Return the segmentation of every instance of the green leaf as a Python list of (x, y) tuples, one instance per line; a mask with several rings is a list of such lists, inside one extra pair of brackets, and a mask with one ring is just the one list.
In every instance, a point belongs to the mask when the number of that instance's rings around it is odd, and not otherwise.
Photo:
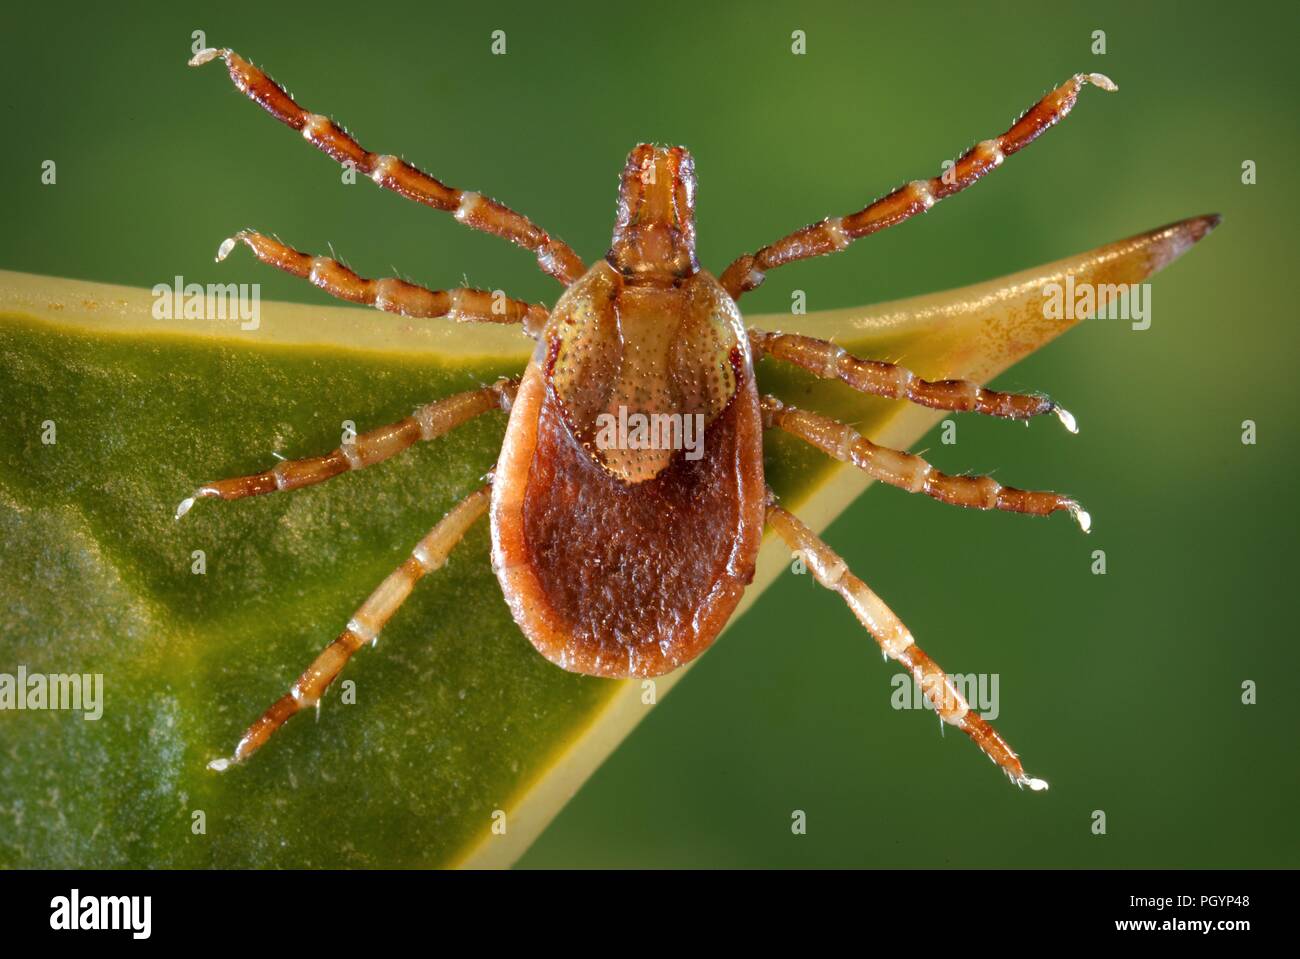
[[(173, 509), (201, 481), (266, 469), (272, 453), (297, 458), (337, 447), (346, 419), (362, 429), (399, 419), (416, 405), (521, 369), (532, 343), (513, 330), (400, 319), (354, 308), (262, 303), (259, 329), (241, 332), (237, 321), (154, 320), (150, 292), (0, 272), (0, 401), (11, 416), (0, 461), (0, 605), (6, 612), (0, 672), (103, 674), (103, 717), (92, 721), (73, 711), (0, 711), (0, 865), (54, 867), (244, 867), (505, 865), (514, 861), (600, 762), (649, 711), (640, 684), (569, 675), (541, 658), (514, 626), (488, 562), (487, 525), (479, 523), (445, 567), (423, 581), (371, 649), (357, 655), (327, 696), (318, 723), (307, 714), (292, 721), (250, 762), (220, 775), (206, 769), (286, 687), (408, 550), (494, 464), (505, 421), (490, 415), (382, 465), (295, 492), (232, 502), (203, 501), (179, 524)], [(1138, 282), (1176, 257), (1213, 225), (1203, 217), (992, 283), (881, 306), (810, 315), (749, 317), (753, 326), (829, 336), (859, 356), (900, 357), (923, 376), (988, 380), (1071, 325), (1042, 318), (1042, 286), (1072, 272), (1080, 282)], [(866, 397), (765, 361), (758, 368), (762, 389), (846, 420), (879, 442), (904, 448), (917, 440), (941, 414)], [(868, 485), (865, 477), (783, 437), (769, 438), (768, 479), (785, 502), (819, 530)], [(788, 563), (784, 548), (768, 539), (745, 607)], [(658, 681), (658, 703), (684, 670)], [(492, 832), (496, 810), (505, 812), (505, 835)], [(342, 702), (343, 680), (352, 681), (355, 704)], [(207, 572), (191, 572), (199, 549)]]

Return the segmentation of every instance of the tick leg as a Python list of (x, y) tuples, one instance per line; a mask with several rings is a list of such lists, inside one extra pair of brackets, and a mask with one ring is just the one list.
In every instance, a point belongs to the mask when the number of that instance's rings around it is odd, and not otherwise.
[(424, 318), (444, 317), (462, 322), (519, 323), (532, 336), (538, 336), (550, 313), (545, 307), (475, 289), (432, 290), (395, 278), (371, 279), (362, 277), (334, 259), (306, 254), (255, 231), (245, 230), (222, 242), (217, 254), (217, 262), (224, 260), (238, 243), (244, 244), (262, 262), (309, 281), (332, 296), (407, 317)]
[(877, 595), (848, 569), (843, 559), (794, 515), (773, 503), (767, 509), (767, 521), (792, 550), (801, 554), (819, 584), (840, 594), (859, 621), (875, 638), (886, 658), (894, 660), (905, 666), (943, 721), (963, 731), (1019, 786), (1029, 785), (1035, 791), (1047, 789), (1048, 783), (1027, 775), (1017, 755), (989, 723), (971, 710), (961, 693), (937, 664), (917, 646), (909, 630)]
[(458, 221), (470, 227), (499, 236), (535, 253), (541, 270), (568, 286), (586, 270), (582, 261), (570, 247), (513, 210), (478, 193), (451, 188), (395, 156), (370, 153), (330, 118), (305, 111), (269, 76), (231, 50), (207, 48), (196, 53), (188, 63), (198, 67), (220, 57), (226, 62), (230, 77), (238, 89), (281, 122), (302, 133), (309, 142), (340, 163), (350, 163), (378, 185), (418, 202), (453, 214)]
[(191, 496), (181, 502), (176, 511), (177, 521), (187, 513), (197, 499), (213, 497), (228, 500), (294, 489), (322, 482), (348, 471), (359, 469), (381, 462), (405, 450), (418, 441), (435, 439), (478, 416), (495, 409), (508, 411), (513, 402), (520, 380), (503, 378), (488, 386), (442, 399), (418, 408), (412, 415), (400, 421), (357, 436), (353, 443), (343, 446), (324, 456), (282, 461), (271, 469), (257, 474), (205, 483)]
[(367, 642), (374, 642), (383, 628), (423, 576), (440, 568), (474, 522), (487, 511), (491, 485), (485, 485), (457, 504), (417, 545), (408, 559), (384, 580), (354, 614), (342, 633), (320, 653), (284, 696), (271, 705), (248, 729), (237, 745), (232, 757), (213, 760), (208, 767), (220, 771), (245, 760), (262, 746), (281, 725), (303, 708), (318, 705), (323, 694), (358, 649)]
[(828, 417), (789, 406), (771, 395), (762, 398), (761, 407), (765, 427), (781, 429), (809, 443), (835, 459), (855, 466), (879, 480), (912, 492), (920, 492), (946, 503), (985, 510), (994, 509), (1040, 516), (1067, 510), (1085, 533), (1090, 530), (1091, 516), (1073, 499), (1052, 492), (1028, 491), (1003, 486), (988, 476), (953, 476), (940, 472), (919, 456), (876, 445), (848, 426)]
[(1027, 110), (1008, 131), (993, 139), (980, 142), (963, 154), (945, 174), (908, 183), (854, 214), (826, 219), (803, 228), (750, 255), (743, 255), (728, 266), (719, 279), (733, 299), (761, 284), (767, 271), (794, 261), (841, 251), (854, 241), (928, 210), (936, 202), (964, 189), (1001, 164), (1005, 158), (1022, 149), (1069, 113), (1084, 85), (1092, 84), (1112, 93), (1118, 87), (1103, 74), (1076, 74)]
[(767, 355), (791, 363), (824, 379), (836, 378), (860, 392), (895, 399), (902, 399), (936, 409), (971, 412), (1012, 419), (1026, 419), (1045, 413), (1054, 413), (1070, 432), (1078, 432), (1073, 415), (1045, 396), (1006, 393), (987, 389), (967, 380), (925, 381), (899, 365), (856, 357), (830, 341), (796, 334), (777, 333), (751, 329), (749, 336), (755, 359)]

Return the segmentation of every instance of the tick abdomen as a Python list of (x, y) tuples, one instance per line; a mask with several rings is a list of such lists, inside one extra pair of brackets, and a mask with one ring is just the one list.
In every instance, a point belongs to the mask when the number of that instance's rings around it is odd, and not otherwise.
[[(661, 271), (628, 279), (610, 262), (600, 262), (569, 287), (554, 308), (515, 400), (493, 486), (493, 563), (516, 622), (541, 654), (569, 671), (611, 677), (661, 675), (699, 656), (720, 632), (752, 578), (763, 525), (766, 496), (762, 467), (762, 418), (744, 326), (735, 303), (714, 278), (685, 257), (686, 277)], [(687, 449), (685, 428), (676, 432), (677, 447), (616, 429), (634, 418), (643, 423), (699, 423), (704, 434)], [(645, 195), (677, 213), (664, 194), (691, 194), (665, 173)], [(659, 154), (666, 164), (679, 154)]]
[(761, 465), (762, 422), (751, 377), (704, 432), (706, 455), (693, 461), (679, 451), (655, 478), (632, 484), (601, 466), (569, 430), (556, 397), (537, 364), (530, 364), (519, 390), (492, 490), (493, 563), (516, 621), (540, 653), (567, 670), (606, 677), (653, 676), (669, 672), (703, 652), (725, 624), (752, 578), (764, 520), (765, 491)]

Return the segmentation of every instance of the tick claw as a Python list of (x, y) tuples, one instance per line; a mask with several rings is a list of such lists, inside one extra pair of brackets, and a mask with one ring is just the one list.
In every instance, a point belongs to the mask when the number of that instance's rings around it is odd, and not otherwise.
[(1081, 530), (1086, 534), (1090, 533), (1092, 522), (1090, 513), (1084, 509), (1077, 503), (1072, 503), (1069, 507), (1069, 511)]
[(1044, 780), (1023, 774), (1015, 780), (1016, 784), (1022, 788), (1027, 785), (1033, 791), (1045, 791), (1049, 789), (1049, 784)]
[(1053, 412), (1066, 430), (1072, 434), (1078, 434), (1077, 420), (1069, 411), (1060, 406), (1053, 406)]
[(1107, 92), (1118, 92), (1118, 85), (1107, 76), (1100, 73), (1091, 73), (1084, 76), (1084, 79), (1101, 89)]
[(201, 488), (192, 495), (184, 499), (177, 507), (175, 513), (174, 518), (177, 522), (190, 511), (198, 499), (211, 497), (217, 494), (206, 488)]
[(196, 53), (187, 61), (187, 65), (194, 67), (201, 66), (217, 58), (224, 58), (229, 52), (228, 50), (215, 48), (204, 48)]
[(235, 761), (225, 757), (211, 760), (207, 765), (207, 769), (217, 772), (225, 772)]
[(224, 240), (220, 245), (216, 254), (215, 259), (218, 263), (224, 261), (233, 250), (238, 240), (238, 236), (233, 236)]

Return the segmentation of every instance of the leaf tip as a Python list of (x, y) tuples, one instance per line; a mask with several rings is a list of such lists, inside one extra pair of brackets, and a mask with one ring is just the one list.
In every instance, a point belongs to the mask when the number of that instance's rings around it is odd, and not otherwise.
[(1170, 264), (1210, 233), (1222, 222), (1220, 214), (1204, 214), (1179, 221), (1150, 231), (1135, 238), (1150, 250), (1147, 275), (1157, 272)]

